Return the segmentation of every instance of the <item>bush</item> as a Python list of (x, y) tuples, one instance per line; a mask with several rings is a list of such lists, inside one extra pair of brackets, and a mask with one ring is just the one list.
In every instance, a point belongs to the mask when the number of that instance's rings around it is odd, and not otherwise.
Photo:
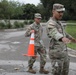
[(12, 27), (11, 23), (7, 23), (6, 26), (7, 29), (13, 28)]
[(1, 22), (0, 23), (0, 29), (4, 29), (6, 27), (5, 23)]
[(25, 25), (21, 22), (22, 23), (15, 21), (14, 24), (14, 28), (23, 28), (24, 26)]
[(25, 19), (24, 24), (28, 24), (28, 20), (26, 20)]
[(35, 20), (29, 20), (29, 24), (32, 24), (34, 21)]
[(15, 21), (14, 24), (14, 28), (20, 28), (20, 26), (19, 22)]
[(48, 22), (45, 20), (41, 20), (41, 22)]
[(20, 23), (20, 27), (23, 28), (24, 28), (24, 23)]

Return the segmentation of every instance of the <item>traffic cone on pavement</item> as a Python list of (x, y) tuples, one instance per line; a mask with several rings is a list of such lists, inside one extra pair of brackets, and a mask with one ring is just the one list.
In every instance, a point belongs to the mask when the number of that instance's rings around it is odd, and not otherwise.
[(30, 41), (28, 48), (28, 53), (26, 54), (22, 54), (25, 56), (36, 56), (35, 53), (34, 48), (35, 50), (34, 43), (34, 30), (32, 30)]

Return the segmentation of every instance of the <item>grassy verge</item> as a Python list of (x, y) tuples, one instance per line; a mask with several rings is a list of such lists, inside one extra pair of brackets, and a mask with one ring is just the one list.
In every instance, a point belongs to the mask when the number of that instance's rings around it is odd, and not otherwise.
[(67, 23), (76, 23), (76, 21), (75, 21), (69, 20), (71, 21), (67, 21)]
[[(74, 25), (67, 25), (66, 29), (66, 33), (67, 32), (72, 36), (75, 38), (76, 38), (76, 26)], [(75, 43), (71, 43), (67, 45), (69, 46), (67, 47), (69, 47), (76, 50), (76, 44)]]

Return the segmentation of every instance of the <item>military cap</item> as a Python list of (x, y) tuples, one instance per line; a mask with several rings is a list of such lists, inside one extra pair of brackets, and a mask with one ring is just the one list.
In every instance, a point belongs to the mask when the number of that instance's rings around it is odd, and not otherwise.
[(42, 18), (40, 13), (35, 13), (34, 17), (35, 15), (35, 18)]
[(53, 10), (60, 11), (65, 11), (64, 5), (56, 3), (57, 4), (53, 4)]

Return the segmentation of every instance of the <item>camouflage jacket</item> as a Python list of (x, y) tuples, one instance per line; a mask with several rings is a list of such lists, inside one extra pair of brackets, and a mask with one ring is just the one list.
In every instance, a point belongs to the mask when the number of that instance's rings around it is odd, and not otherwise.
[(46, 26), (47, 30), (47, 34), (50, 39), (50, 47), (51, 49), (55, 49), (66, 50), (67, 49), (66, 44), (65, 45), (62, 41), (58, 40), (63, 37), (72, 38), (72, 36), (71, 36), (65, 32), (64, 26), (62, 25), (63, 24), (53, 18), (49, 18), (51, 19), (47, 22), (47, 28)]
[(25, 36), (30, 36), (31, 34), (31, 30), (35, 30), (35, 46), (39, 46), (44, 43), (41, 41), (41, 38), (43, 30), (41, 25), (39, 24), (38, 26), (35, 22), (29, 26), (26, 30)]

